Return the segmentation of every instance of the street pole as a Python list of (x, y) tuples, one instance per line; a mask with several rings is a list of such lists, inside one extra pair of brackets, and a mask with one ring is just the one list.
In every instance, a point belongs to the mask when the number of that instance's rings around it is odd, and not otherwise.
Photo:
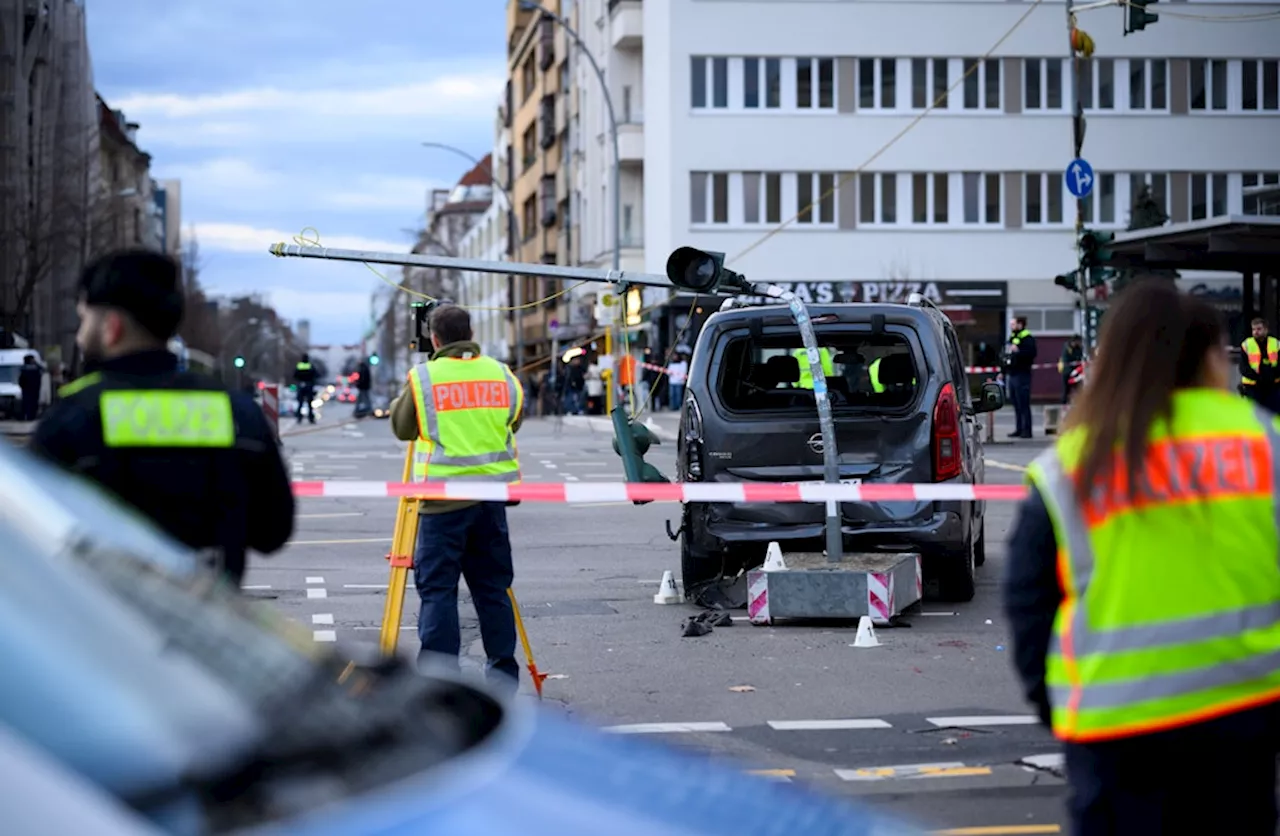
[[(556, 21), (585, 56), (593, 70), (601, 88), (609, 122), (614, 162), (612, 172), (613, 200), (612, 235), (612, 271), (616, 274), (621, 274), (620, 257), (621, 240), (620, 233), (621, 199), (620, 192), (620, 161), (618, 124), (608, 85), (603, 72), (595, 58), (572, 25), (563, 17), (530, 0), (521, 0), (520, 5), (524, 10), (537, 11), (545, 18)], [(614, 387), (617, 381), (616, 371), (620, 364), (615, 357), (614, 371), (606, 388), (606, 410), (611, 413), (614, 399)], [(616, 342), (621, 346), (622, 342), (611, 337), (613, 330), (619, 328), (617, 313), (606, 332), (606, 354), (610, 352), (611, 343)], [(616, 281), (614, 295), (625, 318), (625, 284)], [(634, 410), (634, 385), (630, 404)]]
[[(1068, 40), (1068, 58), (1072, 62), (1073, 114), (1073, 153), (1071, 159), (1081, 159), (1085, 132), (1085, 123), (1082, 104), (1082, 60), (1090, 60), (1081, 56), (1077, 50), (1074, 35), (1076, 28), (1076, 11), (1068, 1), (1065, 5)], [(1088, 282), (1082, 266), (1077, 273), (1080, 313), (1080, 328), (1083, 335), (1086, 357), (1091, 352), (1093, 336), (1088, 330)], [(1082, 264), (1082, 254), (1080, 243), (1084, 225), (1084, 198), (1076, 198), (1074, 237), (1078, 266)]]

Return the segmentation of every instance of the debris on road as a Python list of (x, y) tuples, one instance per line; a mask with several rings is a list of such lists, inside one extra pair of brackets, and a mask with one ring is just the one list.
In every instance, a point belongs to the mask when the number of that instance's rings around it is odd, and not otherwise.
[(706, 610), (697, 615), (686, 618), (682, 628), (682, 637), (696, 637), (710, 634), (714, 627), (725, 627), (732, 626), (732, 617), (726, 611)]
[(737, 693), (745, 693), (754, 692), (756, 688), (750, 685), (740, 685), (736, 686), (732, 686), (727, 690)]

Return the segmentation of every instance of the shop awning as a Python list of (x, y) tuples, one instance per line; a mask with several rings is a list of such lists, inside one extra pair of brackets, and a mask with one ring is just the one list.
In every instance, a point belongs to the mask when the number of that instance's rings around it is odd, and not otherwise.
[(1280, 259), (1280, 216), (1246, 215), (1234, 215), (1173, 224), (1155, 228), (1117, 233), (1110, 246), (1114, 256), (1109, 265), (1118, 268), (1222, 271), (1247, 274), (1268, 272)]

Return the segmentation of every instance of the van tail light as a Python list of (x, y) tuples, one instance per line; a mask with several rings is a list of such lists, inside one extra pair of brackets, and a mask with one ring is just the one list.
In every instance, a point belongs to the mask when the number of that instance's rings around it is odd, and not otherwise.
[(704, 477), (702, 416), (696, 398), (689, 394), (685, 400), (684, 408), (685, 414), (683, 440), (685, 452), (685, 481), (695, 482), (702, 481)]
[(933, 411), (932, 434), (933, 469), (935, 482), (953, 478), (960, 475), (962, 471), (962, 444), (960, 430), (960, 408), (954, 385), (948, 382), (941, 390)]

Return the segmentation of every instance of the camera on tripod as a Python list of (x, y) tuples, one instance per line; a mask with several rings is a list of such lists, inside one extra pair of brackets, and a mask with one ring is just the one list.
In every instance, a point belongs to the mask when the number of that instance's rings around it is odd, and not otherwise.
[(454, 304), (451, 300), (443, 299), (428, 299), (424, 301), (415, 301), (411, 303), (414, 323), (414, 337), (409, 344), (410, 352), (431, 353), (431, 344), (429, 326), (430, 315), (433, 310), (442, 305)]

